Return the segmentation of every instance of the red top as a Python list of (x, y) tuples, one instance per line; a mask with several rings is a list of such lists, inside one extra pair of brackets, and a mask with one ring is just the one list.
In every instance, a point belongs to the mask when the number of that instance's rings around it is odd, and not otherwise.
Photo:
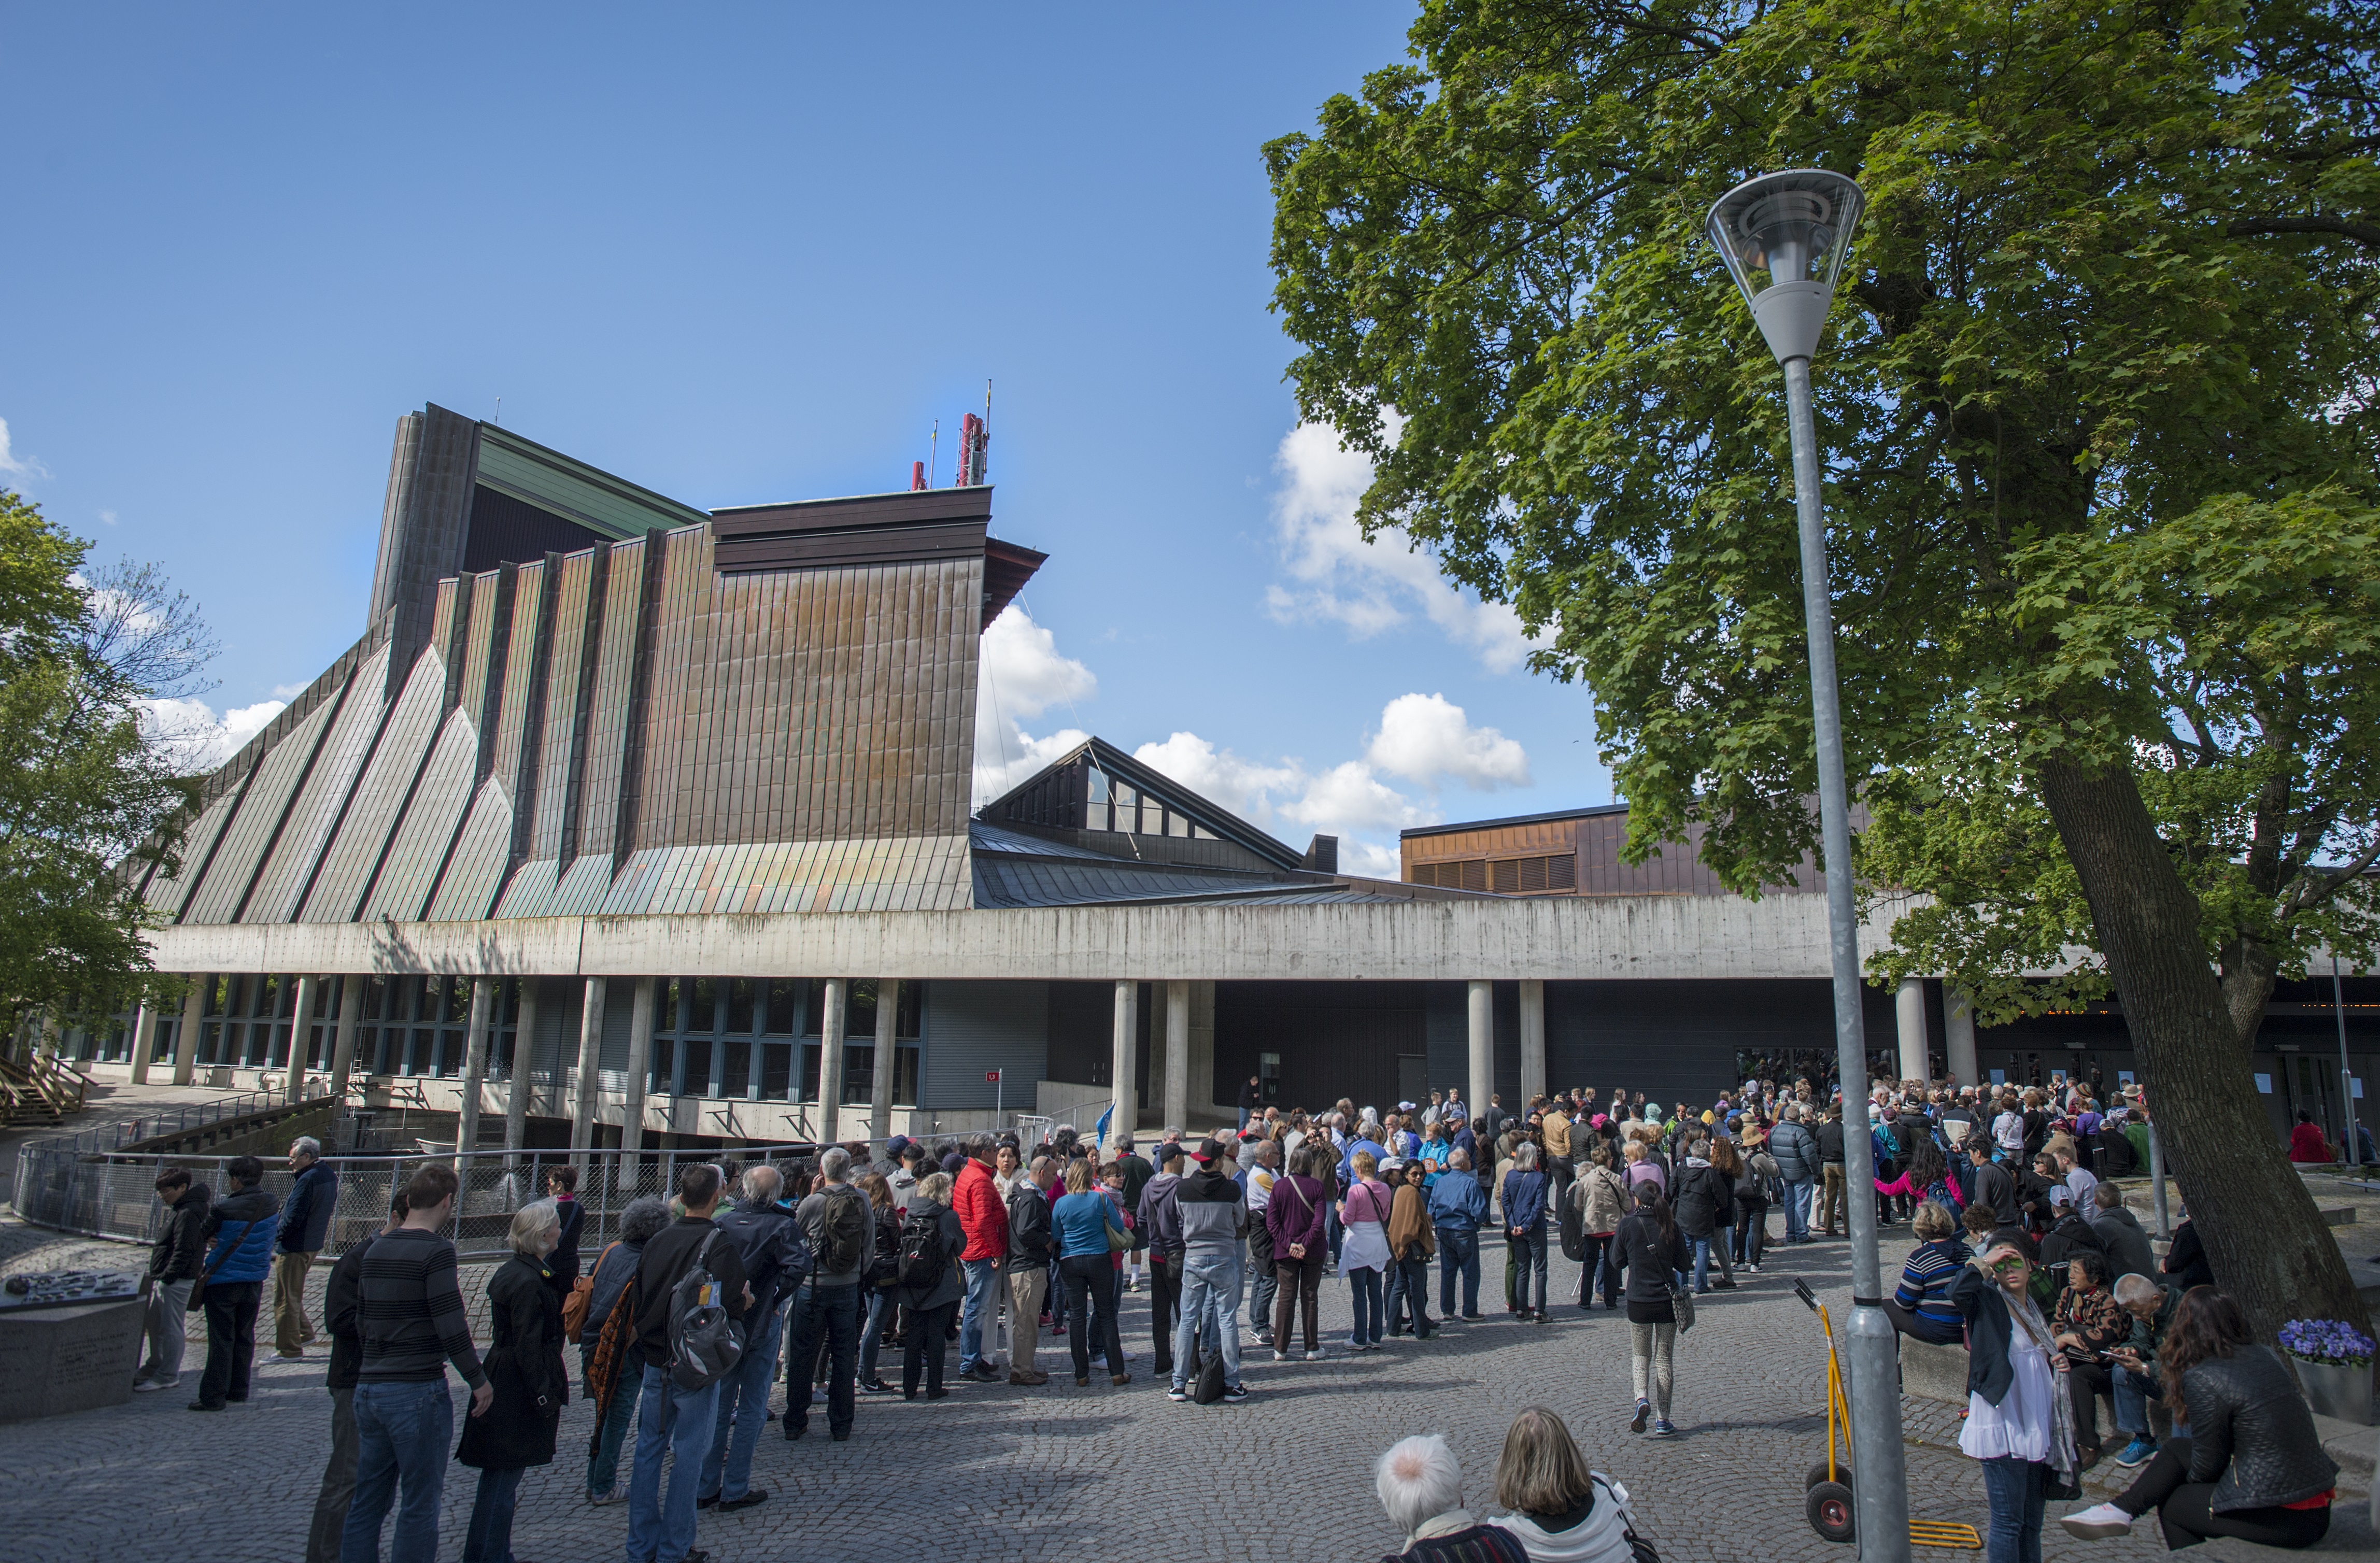
[(962, 1257), (965, 1262), (1007, 1256), (1009, 1230), (1007, 1214), (992, 1172), (982, 1163), (969, 1157), (960, 1170), (953, 1188), (953, 1206), (959, 1217), (967, 1240)]
[(2332, 1162), (2334, 1158), (2319, 1125), (2310, 1122), (2301, 1122), (2292, 1129), (2289, 1143), (2289, 1157), (2292, 1163), (2313, 1164), (2326, 1164)]

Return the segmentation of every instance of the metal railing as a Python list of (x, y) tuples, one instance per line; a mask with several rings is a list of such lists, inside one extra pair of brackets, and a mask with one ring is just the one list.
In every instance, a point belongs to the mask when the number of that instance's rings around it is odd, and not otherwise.
[[(785, 1144), (735, 1148), (625, 1153), (616, 1150), (528, 1149), (325, 1157), (339, 1181), (322, 1257), (329, 1258), (384, 1226), (394, 1197), (417, 1169), (431, 1160), (455, 1166), (461, 1183), (448, 1236), (466, 1258), (504, 1254), (511, 1215), (523, 1204), (546, 1195), (548, 1175), (557, 1168), (578, 1168), (577, 1198), (584, 1213), (578, 1248), (589, 1256), (617, 1234), (621, 1214), (636, 1197), (668, 1197), (683, 1164), (735, 1159), (744, 1164), (807, 1159), (817, 1153), (810, 1144)], [(164, 1224), (153, 1181), (167, 1165), (186, 1169), (218, 1197), (226, 1192), (225, 1157), (78, 1151), (51, 1142), (19, 1150), (16, 1204), (18, 1216), (33, 1224), (93, 1237), (128, 1242), (153, 1242)], [(268, 1160), (262, 1186), (278, 1201), (286, 1202), (294, 1177), (284, 1161)]]
[[(202, 1128), (213, 1123), (294, 1105), (284, 1091), (258, 1090), (218, 1097), (200, 1102), (162, 1106), (153, 1111), (69, 1134), (44, 1137), (28, 1142), (22, 1150), (58, 1150), (85, 1155), (108, 1153), (128, 1145)], [(331, 1096), (328, 1076), (310, 1076), (298, 1102), (315, 1101)]]

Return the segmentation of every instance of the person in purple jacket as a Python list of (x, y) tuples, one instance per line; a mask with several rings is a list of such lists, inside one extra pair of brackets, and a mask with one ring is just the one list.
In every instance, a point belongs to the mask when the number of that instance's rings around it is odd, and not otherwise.
[(1276, 1181), (1266, 1208), (1267, 1228), (1272, 1242), (1279, 1287), (1274, 1325), (1275, 1362), (1289, 1361), (1290, 1328), (1302, 1302), (1306, 1361), (1320, 1360), (1324, 1355), (1318, 1334), (1318, 1290), (1328, 1256), (1326, 1216), (1332, 1195), (1323, 1177), (1335, 1158), (1327, 1141), (1301, 1145), (1291, 1172)]

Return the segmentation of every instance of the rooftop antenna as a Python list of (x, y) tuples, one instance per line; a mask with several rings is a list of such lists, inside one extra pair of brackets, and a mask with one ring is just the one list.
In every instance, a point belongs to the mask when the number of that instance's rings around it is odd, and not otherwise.
[(495, 415), (492, 420), (496, 425), (501, 426), (501, 395), (495, 399)]
[(938, 479), (939, 419), (935, 419), (929, 444), (929, 487)]

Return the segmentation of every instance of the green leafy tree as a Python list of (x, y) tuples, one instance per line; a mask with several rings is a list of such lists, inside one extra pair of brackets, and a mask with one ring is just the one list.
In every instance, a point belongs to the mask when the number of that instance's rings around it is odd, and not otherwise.
[(188, 600), (168, 590), (152, 566), (126, 565), (87, 576), (81, 570), (89, 545), (56, 529), (18, 494), (0, 490), (0, 1009), (18, 1021), (35, 1009), (55, 1020), (110, 1016), (155, 986), (143, 935), (151, 917), (137, 892), (141, 865), (173, 866), (191, 783), (181, 774), (188, 736), (158, 729), (152, 702), (188, 696), (212, 646)]
[[(1857, 176), (1871, 204), (1815, 371), (1850, 765), (1870, 808), (1863, 876), (1917, 893), (1878, 972), (1938, 971), (1978, 994), (1986, 1021), (2114, 987), (2145, 1066), (2183, 1187), (2227, 1282), (2265, 1325), (2310, 1310), (2362, 1320), (2355, 1285), (2263, 1115), (2248, 1057), (2272, 985), (2321, 943), (2368, 958), (2375, 818), (2373, 618), (2380, 207), (2380, 8), (2343, 0), (2265, 4), (1469, 0), (1422, 6), (1411, 57), (1323, 106), (1317, 131), (1273, 141), (1275, 306), (1302, 350), (1290, 370), (1303, 408), (1376, 462), (1360, 522), (1401, 528), (1484, 597), (1511, 600), (1541, 640), (1538, 668), (1592, 688), (1601, 744), (1632, 803), (1632, 852), (1700, 830), (1703, 858), (1734, 889), (1756, 893), (1815, 847), (1815, 777), (1788, 438), (1777, 369), (1700, 228), (1712, 200), (1754, 171), (1816, 164)], [(2082, 965), (2047, 987), (2028, 979), (2076, 948)]]

